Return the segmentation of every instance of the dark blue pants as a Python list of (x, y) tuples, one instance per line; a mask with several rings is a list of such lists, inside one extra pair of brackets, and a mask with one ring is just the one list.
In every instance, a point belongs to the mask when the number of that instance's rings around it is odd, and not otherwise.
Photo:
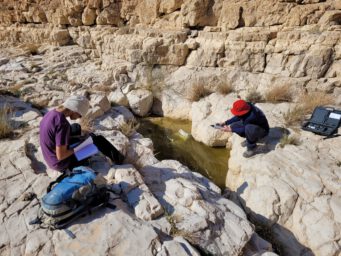
[(247, 148), (250, 149), (255, 148), (258, 141), (268, 135), (268, 131), (267, 131), (261, 127), (253, 124), (248, 124), (244, 126), (241, 120), (238, 122), (233, 123), (229, 126), (234, 127), (244, 127), (244, 132), (235, 132), (240, 136), (246, 138), (247, 144)]

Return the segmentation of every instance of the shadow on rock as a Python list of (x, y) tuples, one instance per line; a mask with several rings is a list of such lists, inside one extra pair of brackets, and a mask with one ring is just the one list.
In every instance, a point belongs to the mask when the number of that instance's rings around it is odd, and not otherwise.
[(282, 127), (272, 127), (274, 128), (270, 128), (269, 133), (266, 137), (259, 141), (257, 148), (255, 150), (256, 154), (265, 154), (270, 152), (271, 151), (275, 150), (276, 146), (278, 145), (281, 139), (284, 135), (288, 135), (290, 134), (289, 130), (286, 129)]
[(32, 169), (34, 170), (36, 174), (45, 173), (46, 173), (46, 169), (47, 169), (45, 164), (37, 159), (35, 155), (35, 154), (38, 150), (35, 145), (31, 143), (27, 143), (26, 146), (26, 153), (28, 158), (30, 159), (32, 163), (31, 164)]
[(280, 255), (295, 255), (314, 256), (313, 252), (307, 247), (300, 243), (292, 232), (278, 223), (273, 223), (273, 221), (262, 215), (255, 212), (248, 208), (245, 201), (241, 196), (246, 188), (248, 187), (248, 183), (244, 182), (235, 192), (230, 190), (226, 188), (223, 194), (224, 197), (234, 202), (242, 208), (247, 215), (249, 221), (255, 225), (255, 229), (258, 234), (264, 239), (270, 242), (273, 246), (274, 251)]

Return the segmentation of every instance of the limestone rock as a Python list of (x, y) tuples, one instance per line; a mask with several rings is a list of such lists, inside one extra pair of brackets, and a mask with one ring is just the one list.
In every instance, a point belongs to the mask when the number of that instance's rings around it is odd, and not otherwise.
[(92, 107), (97, 106), (99, 106), (104, 113), (108, 111), (111, 107), (110, 103), (108, 99), (105, 95), (95, 94), (96, 95), (91, 95), (91, 97), (90, 102)]
[(83, 12), (82, 17), (82, 23), (85, 25), (93, 25), (95, 23), (96, 17), (96, 10), (86, 7)]
[(200, 256), (201, 254), (194, 248), (190, 245), (188, 241), (181, 237), (175, 237), (175, 239), (173, 240), (164, 242), (163, 244), (160, 252), (158, 252), (157, 256), (177, 255), (187, 255)]
[(192, 118), (192, 129), (191, 133), (194, 138), (198, 141), (200, 141), (207, 145), (212, 146), (225, 146), (229, 137), (231, 136), (230, 134), (211, 127), (214, 123), (220, 123), (226, 121), (231, 114), (226, 111), (227, 104), (233, 102), (233, 96), (224, 96), (217, 94), (211, 94), (211, 95), (198, 102), (193, 103), (191, 112)]
[(151, 193), (148, 188), (144, 183), (142, 178), (138, 171), (131, 165), (115, 166), (114, 175), (115, 182), (119, 184), (123, 192), (127, 199), (128, 203), (134, 210), (135, 215), (139, 218), (147, 221), (154, 219), (158, 217), (164, 213), (163, 209), (159, 203)]
[(71, 39), (68, 30), (64, 29), (57, 29), (53, 30), (50, 36), (50, 40), (56, 44), (61, 46), (63, 45), (67, 45), (70, 41)]
[(116, 90), (110, 93), (108, 97), (109, 101), (115, 104), (120, 105), (127, 107), (129, 103), (127, 98), (122, 92), (120, 89), (116, 89)]
[(131, 108), (134, 113), (140, 116), (146, 116), (149, 112), (152, 106), (153, 100), (153, 96), (151, 92), (147, 90), (141, 89), (136, 89), (138, 90), (133, 90), (128, 93), (127, 96), (129, 103), (130, 108)]
[[(285, 254), (297, 254), (306, 250), (305, 245), (316, 253), (327, 255), (333, 255), (339, 250), (339, 246), (333, 241), (338, 234), (339, 224), (336, 215), (332, 214), (330, 208), (337, 209), (334, 203), (339, 199), (339, 193), (335, 186), (339, 170), (335, 163), (340, 157), (327, 152), (334, 152), (334, 148), (340, 144), (340, 140), (329, 141), (327, 146), (326, 142), (316, 135), (306, 132), (300, 133), (301, 146), (287, 145), (283, 148), (276, 146), (279, 142), (280, 136), (273, 137), (272, 133), (280, 126), (281, 120), (275, 117), (276, 108), (264, 105), (260, 106), (270, 118), (270, 135), (265, 140), (265, 144), (261, 143), (258, 147), (256, 156), (245, 161), (241, 158), (243, 149), (240, 145), (242, 139), (235, 135), (232, 136), (232, 145), (231, 157), (229, 161), (229, 171), (227, 177), (227, 186), (236, 191), (241, 198), (239, 202), (245, 206), (248, 214), (255, 222), (266, 226), (272, 230), (274, 239), (282, 242)], [(290, 230), (293, 234), (289, 233), (286, 229)]]
[[(242, 244), (249, 239), (252, 232), (251, 226), (246, 222), (245, 215), (239, 211), (237, 207), (233, 203), (228, 200), (223, 200), (220, 195), (220, 189), (200, 175), (189, 171), (187, 168), (176, 161), (169, 160), (165, 160), (158, 163), (145, 167), (140, 170), (144, 180), (159, 201), (170, 215), (177, 229), (191, 234), (191, 242), (205, 251), (220, 255), (233, 255), (238, 253), (237, 244)], [(210, 209), (215, 208), (217, 212), (213, 215)], [(227, 245), (224, 241), (230, 241)], [(214, 230), (211, 225), (214, 225)]]

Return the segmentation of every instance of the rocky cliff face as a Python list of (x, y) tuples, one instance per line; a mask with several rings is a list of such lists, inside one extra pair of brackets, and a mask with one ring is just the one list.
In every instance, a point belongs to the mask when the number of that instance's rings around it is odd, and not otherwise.
[[(112, 103), (127, 106), (137, 115), (144, 116), (151, 112), (175, 118), (192, 119), (192, 136), (208, 145), (217, 146), (225, 145), (229, 136), (209, 129), (209, 124), (226, 119), (226, 113), (221, 111), (239, 95), (245, 97), (254, 91), (263, 95), (275, 88), (288, 87), (291, 92), (293, 104), (262, 105), (274, 119), (270, 120), (272, 126), (283, 126), (283, 115), (301, 100), (301, 94), (316, 91), (331, 96), (340, 107), (341, 99), (341, 0), (232, 0), (149, 0), (137, 1), (91, 0), (87, 1), (69, 0), (20, 1), (0, 0), (0, 88), (19, 88), (19, 94), (25, 99), (37, 104), (51, 107), (61, 103), (68, 93), (101, 92), (106, 94)], [(245, 209), (249, 218), (271, 230), (274, 238), (287, 254), (309, 254), (311, 249), (317, 255), (337, 255), (340, 251), (340, 196), (338, 192), (340, 176), (340, 166), (339, 137), (330, 144), (316, 139), (304, 133), (301, 138), (304, 142), (302, 146), (280, 149), (270, 143), (270, 153), (256, 157), (250, 161), (242, 162), (238, 138), (232, 138), (233, 147), (227, 184), (235, 192), (228, 195)], [(138, 150), (126, 150), (128, 162), (136, 165), (141, 173), (148, 174), (148, 168), (142, 169), (146, 165), (153, 165), (156, 172), (165, 167), (153, 158), (143, 156), (145, 142), (136, 139), (130, 141)], [(36, 241), (29, 235), (22, 235), (16, 240), (16, 234), (6, 233), (0, 237), (2, 252), (37, 251), (26, 246), (25, 238), (39, 249), (43, 240)], [(0, 215), (6, 230), (14, 229), (17, 220), (23, 221), (20, 212), (26, 207), (25, 203), (15, 201), (20, 196), (6, 189), (6, 193), (12, 196), (3, 208), (13, 204), (11, 209)], [(223, 251), (240, 252), (252, 233), (249, 225), (245, 224), (240, 240), (224, 248), (225, 237), (220, 236), (212, 242), (224, 247)], [(102, 97), (92, 96), (93, 107), (89, 116), (93, 119), (100, 118), (109, 107), (103, 108)], [(7, 178), (18, 184), (24, 183), (30, 188), (31, 180), (24, 181), (25, 172), (19, 175), (19, 167), (11, 167)], [(150, 228), (142, 225), (148, 234), (146, 244), (154, 245), (144, 250), (153, 255), (152, 248), (161, 248), (161, 243), (154, 244), (157, 235)], [(219, 92), (230, 87), (238, 93), (227, 96), (214, 93), (207, 97), (203, 91)], [(48, 234), (57, 241), (43, 248), (49, 252), (55, 252), (54, 246), (64, 238), (57, 234)], [(153, 193), (159, 193), (159, 188), (151, 176), (144, 181)], [(187, 232), (193, 232), (191, 220), (178, 224)], [(208, 215), (198, 225), (204, 225), (203, 231), (210, 228)], [(167, 166), (182, 172), (182, 167), (166, 162)], [(199, 94), (203, 99), (193, 103), (193, 93)], [(181, 243), (171, 240), (173, 249)], [(266, 204), (257, 204), (266, 196)], [(208, 243), (213, 253), (217, 248)], [(168, 255), (165, 247), (160, 255)], [(318, 146), (310, 148), (311, 140)], [(216, 233), (200, 234), (214, 237)], [(22, 233), (32, 234), (25, 229)], [(242, 187), (245, 181), (249, 187)], [(105, 238), (111, 241), (109, 233)], [(244, 216), (236, 214), (244, 221)], [(219, 219), (223, 224), (224, 216)], [(179, 209), (184, 210), (180, 202)], [(121, 219), (130, 222), (129, 218)]]

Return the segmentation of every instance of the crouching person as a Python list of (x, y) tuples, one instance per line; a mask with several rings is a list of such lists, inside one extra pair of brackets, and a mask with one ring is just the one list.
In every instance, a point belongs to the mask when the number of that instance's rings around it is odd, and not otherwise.
[[(72, 121), (86, 115), (90, 105), (88, 100), (82, 96), (71, 96), (61, 105), (45, 114), (40, 123), (40, 145), (44, 159), (47, 164), (54, 172), (52, 173), (48, 171), (48, 175), (52, 178), (56, 178), (61, 174), (67, 170), (71, 170), (75, 167), (87, 164), (87, 158), (79, 162), (75, 155), (74, 150), (69, 146), (75, 142), (73, 135), (81, 133), (79, 125), (71, 125), (67, 120), (68, 116)], [(115, 164), (121, 164), (124, 158), (120, 152), (108, 141), (102, 136), (91, 134), (94, 143), (100, 152), (111, 159)]]
[(222, 131), (233, 132), (247, 139), (241, 145), (248, 148), (242, 155), (247, 158), (252, 156), (255, 154), (255, 150), (258, 141), (268, 135), (269, 131), (269, 125), (266, 117), (262, 111), (257, 107), (252, 104), (247, 102), (243, 100), (238, 100), (233, 103), (231, 111), (234, 116), (230, 119), (220, 124), (223, 125)]

